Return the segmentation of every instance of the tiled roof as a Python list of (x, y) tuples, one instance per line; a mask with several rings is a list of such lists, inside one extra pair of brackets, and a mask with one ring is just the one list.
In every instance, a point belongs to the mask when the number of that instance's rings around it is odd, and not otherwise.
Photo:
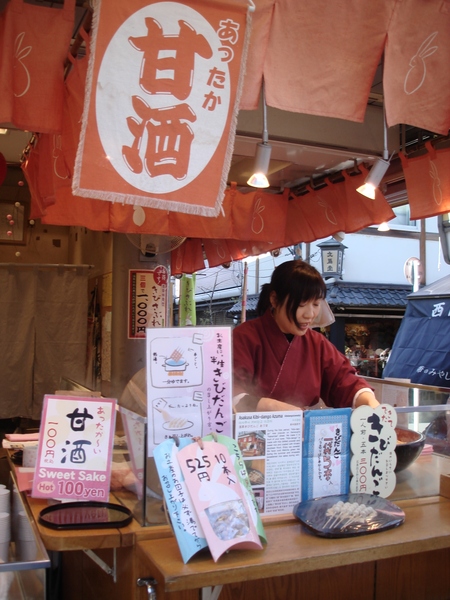
[(376, 307), (405, 308), (408, 294), (412, 292), (412, 286), (377, 284), (361, 284), (342, 282), (338, 282), (328, 285), (327, 300), (331, 307), (335, 306), (348, 307)]
[[(327, 300), (331, 307), (353, 307), (378, 308), (382, 307), (391, 308), (405, 308), (408, 294), (413, 290), (410, 286), (379, 284), (365, 284), (342, 282), (336, 282), (328, 285)], [(255, 311), (259, 295), (253, 294), (247, 297), (247, 312)], [(240, 313), (242, 308), (241, 300), (239, 301), (229, 309), (228, 313)]]

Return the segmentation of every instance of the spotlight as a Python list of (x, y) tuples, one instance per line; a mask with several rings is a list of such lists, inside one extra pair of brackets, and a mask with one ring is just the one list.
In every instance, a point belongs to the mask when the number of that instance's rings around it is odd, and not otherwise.
[(374, 200), (376, 191), (380, 183), (390, 164), (389, 160), (378, 158), (372, 167), (366, 178), (364, 184), (357, 189), (357, 191), (368, 198)]
[(265, 93), (264, 82), (263, 80), (261, 91), (262, 98), (263, 120), (262, 142), (257, 144), (254, 167), (253, 173), (247, 182), (247, 185), (258, 188), (266, 188), (270, 186), (267, 176), (268, 173), (272, 146), (268, 143), (267, 120), (267, 109), (265, 99)]
[(248, 179), (247, 184), (253, 187), (262, 188), (266, 188), (270, 186), (267, 176), (271, 154), (271, 150), (272, 148), (270, 144), (264, 142), (257, 144), (254, 167), (254, 171), (250, 178)]
[(385, 232), (390, 231), (390, 228), (387, 222), (384, 222), (379, 225), (377, 230), (381, 232)]

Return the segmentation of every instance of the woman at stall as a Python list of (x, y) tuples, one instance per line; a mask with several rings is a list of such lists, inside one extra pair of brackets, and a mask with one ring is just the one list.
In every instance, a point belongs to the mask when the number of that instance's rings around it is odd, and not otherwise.
[(321, 310), (328, 308), (326, 302), (326, 285), (319, 272), (311, 265), (298, 259), (281, 263), (273, 272), (270, 283), (262, 287), (257, 309), (259, 316), (236, 327), (233, 332), (233, 391), (235, 411), (254, 410), (260, 411), (304, 409), (315, 405), (321, 400), (329, 407), (356, 407), (364, 404), (375, 408), (379, 404), (373, 392), (365, 380), (358, 376), (346, 357), (318, 331), (311, 328), (318, 322)]

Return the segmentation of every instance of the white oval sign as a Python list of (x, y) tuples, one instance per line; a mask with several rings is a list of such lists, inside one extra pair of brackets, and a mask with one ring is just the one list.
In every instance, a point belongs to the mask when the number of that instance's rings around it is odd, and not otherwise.
[[(96, 93), (96, 115), (99, 134), (105, 152), (114, 168), (125, 181), (139, 190), (149, 193), (168, 193), (181, 189), (195, 179), (209, 163), (222, 137), (230, 105), (230, 76), (227, 64), (221, 60), (218, 35), (205, 18), (192, 8), (175, 2), (159, 2), (142, 8), (127, 19), (114, 34), (105, 52), (99, 71)], [(215, 88), (220, 90), (220, 94), (215, 94)]]

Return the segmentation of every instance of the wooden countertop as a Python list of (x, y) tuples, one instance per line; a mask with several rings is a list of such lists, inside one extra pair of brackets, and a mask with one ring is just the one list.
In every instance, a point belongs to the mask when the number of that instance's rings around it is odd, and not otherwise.
[(192, 558), (188, 564), (183, 564), (175, 538), (160, 539), (156, 542), (151, 540), (137, 542), (136, 552), (139, 563), (149, 565), (149, 573), (140, 573), (141, 577), (153, 576), (167, 592), (177, 591), (266, 578), (354, 564), (450, 547), (450, 499), (438, 497), (431, 497), (426, 499), (403, 501), (396, 503), (405, 510), (406, 518), (404, 524), (397, 528), (374, 534), (350, 538), (331, 539), (318, 537), (310, 533), (296, 521), (265, 526), (268, 543), (262, 551), (231, 551), (214, 563), (209, 553)]
[[(281, 574), (313, 569), (340, 564), (376, 559), (380, 544), (385, 557), (414, 551), (406, 549), (405, 544), (411, 544), (411, 549), (418, 540), (422, 550), (447, 546), (447, 530), (445, 519), (450, 523), (450, 500), (439, 496), (440, 476), (450, 473), (450, 458), (437, 455), (426, 455), (420, 457), (409, 469), (398, 474), (396, 489), (389, 499), (403, 507), (407, 515), (406, 523), (396, 530), (347, 540), (328, 540), (316, 537), (302, 530), (300, 525), (291, 515), (263, 518), (268, 536), (268, 546), (261, 552), (234, 551), (221, 558), (213, 569), (219, 578), (226, 572), (231, 581), (239, 581), (238, 571), (247, 566), (254, 565), (255, 578), (267, 576), (268, 565), (272, 569), (276, 563)], [(191, 560), (188, 565), (183, 565), (176, 541), (168, 524), (143, 527), (135, 520), (127, 527), (117, 528), (57, 531), (41, 525), (38, 521), (40, 511), (49, 505), (49, 501), (22, 494), (46, 548), (55, 551), (112, 548), (137, 545), (142, 556), (154, 563), (159, 575), (171, 591), (185, 587), (197, 587), (196, 581), (203, 578), (202, 573), (209, 574), (214, 563), (209, 555)], [(433, 521), (435, 529), (423, 526), (423, 531), (415, 529), (410, 522), (423, 518), (424, 510)], [(294, 549), (287, 554), (278, 549), (290, 547)], [(109, 501), (120, 503), (112, 493)], [(402, 549), (397, 551), (399, 545)]]

